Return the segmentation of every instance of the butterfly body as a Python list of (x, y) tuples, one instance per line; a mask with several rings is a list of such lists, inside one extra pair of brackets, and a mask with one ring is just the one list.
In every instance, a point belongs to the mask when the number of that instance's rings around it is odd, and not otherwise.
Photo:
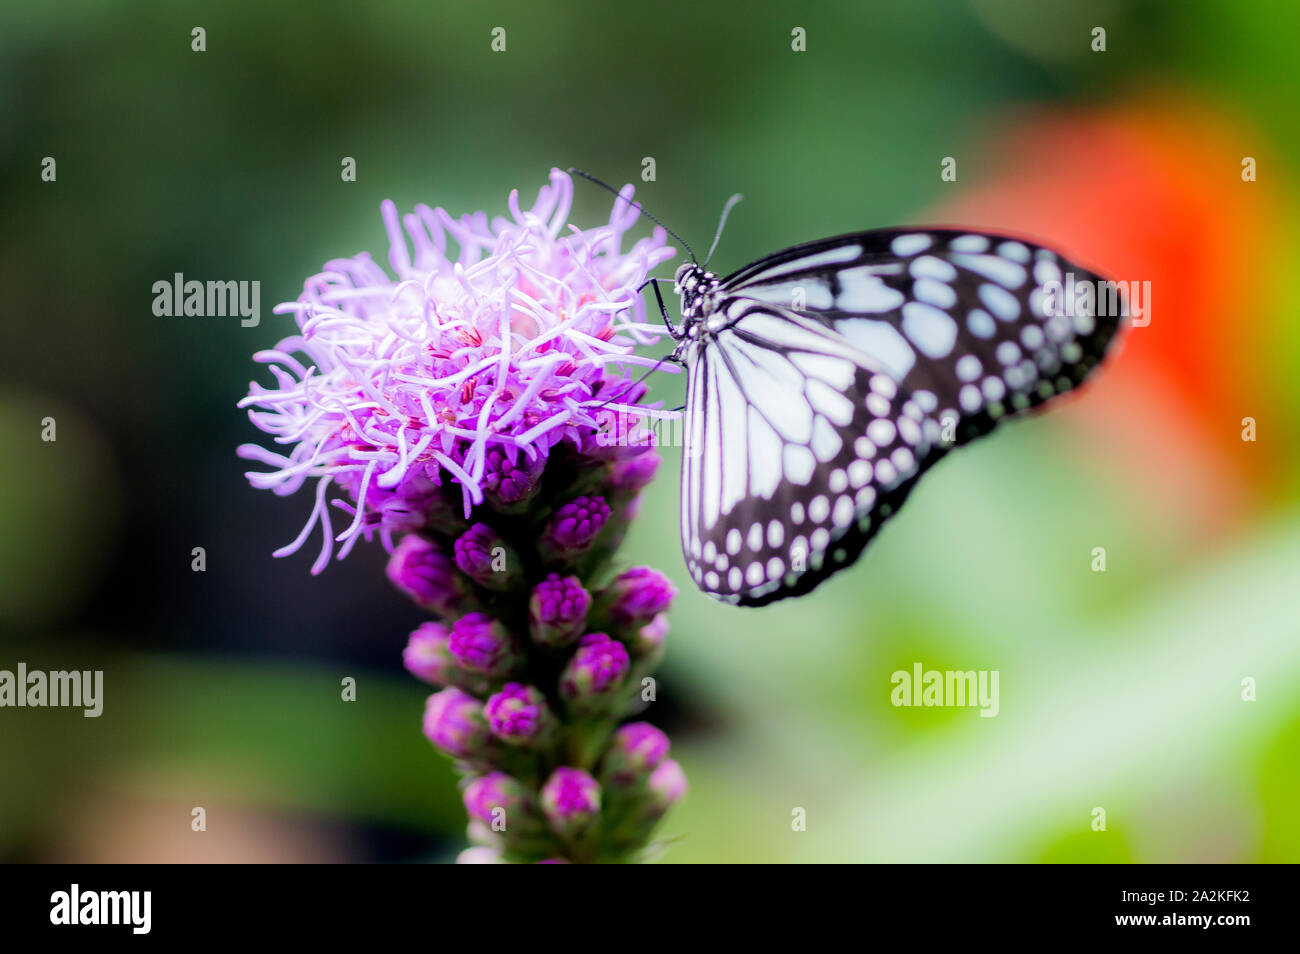
[(705, 593), (728, 602), (755, 606), (808, 592), (833, 573), (853, 563), (884, 522), (898, 510), (919, 477), (951, 448), (990, 432), (1002, 420), (1028, 411), (1080, 384), (1102, 358), (1117, 332), (1121, 308), (1080, 307), (1067, 315), (1048, 294), (1068, 273), (1083, 284), (1100, 278), (1019, 237), (955, 230), (878, 230), (824, 240), (780, 251), (722, 278), (691, 262), (679, 268), (673, 282), (682, 304), (674, 357), (687, 368), (688, 390), (682, 476), (682, 546), (690, 575)]

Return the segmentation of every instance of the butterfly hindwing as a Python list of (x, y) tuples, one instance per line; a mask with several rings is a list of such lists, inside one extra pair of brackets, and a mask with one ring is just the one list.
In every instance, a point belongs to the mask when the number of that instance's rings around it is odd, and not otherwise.
[(753, 606), (812, 590), (824, 577), (853, 562), (887, 515), (896, 510), (936, 449), (923, 433), (923, 410), (900, 394), (892, 378), (862, 355), (848, 356), (837, 335), (793, 313), (755, 309), (707, 344), (698, 345), (688, 356), (688, 430), (683, 465), (683, 547), (689, 572), (703, 590), (719, 599)]

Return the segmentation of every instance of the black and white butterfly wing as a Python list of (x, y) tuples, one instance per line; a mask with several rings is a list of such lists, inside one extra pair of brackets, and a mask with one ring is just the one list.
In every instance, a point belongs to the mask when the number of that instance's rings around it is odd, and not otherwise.
[(704, 591), (721, 599), (753, 606), (805, 592), (854, 560), (883, 522), (896, 511), (920, 474), (951, 447), (991, 431), (1003, 418), (1029, 410), (1079, 384), (1103, 357), (1117, 329), (1123, 303), (1089, 295), (1074, 301), (1071, 288), (1105, 288), (1096, 275), (1062, 260), (1054, 252), (1013, 237), (948, 230), (880, 230), (799, 246), (755, 262), (722, 281), (701, 335), (685, 353), (690, 368), (683, 482), (682, 540), (689, 571)]
[(935, 442), (924, 435), (922, 409), (901, 395), (891, 375), (816, 322), (772, 305), (749, 309), (743, 319), (688, 349), (688, 405), (682, 477), (682, 541), (689, 573), (705, 593), (729, 602), (757, 605), (812, 590), (824, 577), (854, 561), (885, 517), (897, 508), (935, 449)]

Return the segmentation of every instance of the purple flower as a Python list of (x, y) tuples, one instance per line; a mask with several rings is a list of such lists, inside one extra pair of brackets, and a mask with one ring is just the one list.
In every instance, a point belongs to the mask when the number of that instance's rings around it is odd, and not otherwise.
[(516, 780), (503, 772), (496, 771), (471, 779), (463, 793), (464, 806), (470, 818), (481, 822), (492, 831), (504, 831), (510, 829), (512, 815), (523, 815), (529, 802), (528, 791)]
[(629, 656), (624, 646), (604, 633), (591, 633), (582, 638), (576, 651), (561, 675), (560, 685), (562, 696), (580, 708), (596, 708), (621, 687), (630, 665)]
[[(295, 333), (255, 359), (269, 366), (270, 388), (254, 383), (241, 405), (268, 438), (268, 448), (245, 444), (239, 454), (264, 466), (247, 476), (254, 486), (288, 496), (310, 482), (314, 499), (305, 528), (275, 556), (294, 554), (314, 532), (323, 539), (312, 573), (349, 553), (359, 540), (378, 539), (391, 555), (387, 572), (395, 586), (437, 617), (411, 632), (402, 661), (415, 676), (442, 688), (427, 699), (423, 731), (463, 776), (470, 848), (458, 859), (464, 863), (633, 861), (685, 781), (665, 771), (667, 739), (643, 723), (614, 730), (634, 702), (630, 689), (660, 658), (672, 588), (660, 575), (638, 567), (594, 595), (638, 509), (639, 494), (660, 464), (649, 423), (676, 414), (645, 402), (648, 386), (635, 375), (656, 360), (635, 351), (666, 333), (658, 321), (647, 322), (641, 290), (648, 274), (673, 255), (660, 229), (635, 244), (625, 238), (640, 214), (626, 187), (605, 226), (583, 232), (566, 224), (573, 182), (555, 170), (531, 210), (510, 195), (508, 217), (459, 216), (422, 206), (402, 217), (390, 202), (382, 206), (390, 247), (383, 267), (364, 254), (328, 262), (295, 302), (278, 307), (296, 321)], [(598, 766), (608, 797), (587, 770)]]
[(658, 765), (650, 775), (647, 784), (648, 801), (647, 807), (652, 815), (661, 815), (686, 794), (688, 787), (687, 778), (679, 763), (671, 759), (667, 759)]
[(646, 722), (637, 722), (621, 726), (613, 735), (603, 763), (604, 777), (613, 784), (629, 785), (647, 777), (667, 756), (670, 745), (668, 737), (661, 730)]
[(660, 614), (647, 624), (634, 631), (630, 638), (625, 639), (630, 651), (642, 664), (656, 665), (661, 659), (664, 653), (666, 636), (670, 628), (667, 614)]
[(517, 661), (514, 642), (506, 630), (488, 615), (481, 613), (470, 613), (453, 623), (448, 646), (451, 655), (463, 668), (488, 676), (504, 676), (510, 673)]
[(612, 468), (610, 482), (612, 489), (617, 493), (627, 496), (634, 496), (650, 483), (657, 471), (661, 461), (659, 455), (651, 450), (616, 460)]
[(521, 569), (519, 557), (492, 528), (482, 523), (476, 523), (456, 539), (453, 546), (456, 566), (473, 580), (488, 589), (507, 590), (518, 577)]
[(553, 516), (546, 533), (546, 541), (561, 556), (580, 554), (589, 548), (609, 519), (611, 510), (602, 496), (580, 496), (559, 508)]
[(504, 742), (514, 745), (525, 745), (543, 740), (555, 722), (541, 691), (514, 681), (506, 684), (503, 689), (490, 697), (485, 706), (485, 715), (494, 734)]
[(487, 462), (483, 484), (483, 490), (486, 502), (499, 512), (508, 513), (520, 513), (538, 491), (546, 460), (541, 454), (532, 459), (514, 447), (508, 445), (503, 447), (494, 447), (486, 453)]
[[(296, 553), (316, 526), (324, 538), (312, 572), (321, 573), (340, 543), (340, 559), (359, 541), (441, 522), (441, 487), (459, 493), (464, 517), (482, 503), (519, 504), (529, 499), (547, 456), (560, 444), (580, 451), (601, 426), (599, 415), (610, 411), (660, 417), (672, 415), (637, 403), (641, 392), (609, 367), (654, 364), (634, 350), (666, 333), (658, 321), (648, 323), (639, 289), (652, 269), (674, 256), (662, 229), (624, 249), (624, 240), (640, 213), (627, 186), (606, 225), (582, 232), (567, 225), (574, 184), (567, 174), (554, 169), (530, 210), (511, 192), (508, 219), (479, 213), (457, 217), (422, 204), (403, 217), (389, 200), (382, 205), (391, 274), (365, 253), (331, 262), (307, 283), (297, 301), (279, 305), (275, 313), (292, 315), (298, 331), (254, 359), (270, 366), (273, 388), (254, 383), (242, 402), (254, 425), (274, 439), (273, 450), (246, 443), (238, 453), (270, 469), (247, 474), (252, 485), (286, 495), (314, 480), (315, 502), (304, 530), (275, 556)], [(331, 488), (342, 493), (343, 528), (332, 522)]]
[(481, 702), (459, 689), (450, 686), (430, 696), (427, 701), (424, 717), (424, 733), (439, 749), (456, 758), (470, 758), (482, 753), (491, 738)]
[(628, 630), (644, 626), (669, 607), (676, 593), (676, 589), (663, 573), (651, 568), (642, 566), (630, 569), (619, 575), (602, 594), (603, 600), (607, 602), (609, 616), (612, 623), (621, 630)]
[(545, 646), (563, 646), (575, 641), (585, 628), (591, 598), (576, 576), (561, 577), (553, 572), (536, 586), (531, 597), (529, 607), (530, 633), (534, 641)]
[(553, 831), (563, 837), (571, 837), (590, 825), (599, 814), (601, 806), (601, 787), (590, 774), (580, 769), (562, 766), (554, 770), (541, 788), (541, 807)]
[(462, 604), (463, 596), (457, 578), (456, 568), (448, 557), (431, 542), (415, 534), (410, 534), (403, 538), (392, 553), (387, 566), (387, 575), (394, 584), (421, 606), (434, 612), (445, 615), (454, 611)]
[(440, 623), (430, 621), (422, 624), (412, 632), (403, 653), (403, 662), (406, 669), (418, 678), (426, 682), (437, 685), (450, 685), (459, 673), (459, 667), (449, 648), (450, 631)]

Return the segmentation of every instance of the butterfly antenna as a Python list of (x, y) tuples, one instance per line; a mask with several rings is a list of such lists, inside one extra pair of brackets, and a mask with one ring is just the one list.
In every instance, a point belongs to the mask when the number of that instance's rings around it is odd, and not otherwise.
[(743, 194), (734, 194), (726, 203), (722, 212), (716, 234), (705, 261), (703, 267), (706, 267), (718, 245), (721, 237), (728, 217), (733, 207), (743, 199)]
[(579, 176), (603, 188), (619, 198), (624, 200), (637, 209), (649, 219), (663, 229), (683, 246), (694, 262), (698, 264), (698, 260), (690, 246), (683, 238), (657, 218), (644, 209), (640, 203), (623, 197), (620, 192), (601, 180), (581, 170), (570, 167), (567, 171), (571, 174)]

